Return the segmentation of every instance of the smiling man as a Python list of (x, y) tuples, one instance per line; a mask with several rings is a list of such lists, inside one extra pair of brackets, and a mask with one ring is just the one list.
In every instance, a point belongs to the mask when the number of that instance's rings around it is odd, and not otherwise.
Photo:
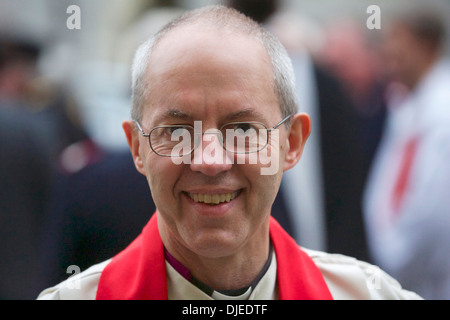
[[(146, 176), (157, 210), (139, 237), (120, 254), (42, 293), (39, 299), (326, 299), (419, 298), (414, 294), (402, 289), (399, 284), (375, 267), (351, 258), (301, 249), (269, 215), (284, 172), (297, 164), (310, 131), (310, 120), (307, 114), (297, 112), (293, 74), (289, 58), (279, 42), (256, 23), (234, 10), (219, 6), (212, 6), (188, 12), (170, 23), (137, 50), (133, 67), (133, 99), (132, 120), (123, 122), (123, 126), (137, 170)], [(257, 161), (249, 161), (257, 153)], [(196, 130), (198, 120), (202, 129)], [(181, 143), (183, 147), (173, 151)]]

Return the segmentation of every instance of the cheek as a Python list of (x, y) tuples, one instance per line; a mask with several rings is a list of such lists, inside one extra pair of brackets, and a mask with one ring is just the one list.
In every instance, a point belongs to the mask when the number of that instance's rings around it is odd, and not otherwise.
[[(268, 172), (273, 169), (275, 170), (273, 166), (269, 167), (269, 165), (246, 165), (241, 167), (241, 173), (249, 182), (249, 197), (246, 210), (256, 216), (260, 216), (270, 212), (271, 207), (274, 201), (280, 185), (281, 180), (282, 170), (277, 170), (272, 174), (263, 174), (264, 172)], [(268, 171), (261, 170), (263, 169), (268, 169)]]
[(276, 196), (278, 192), (281, 180), (282, 172), (283, 171), (279, 171), (274, 174), (270, 175), (261, 175), (258, 181), (258, 185), (259, 189), (258, 193), (259, 199), (263, 199), (265, 206), (271, 207)]
[(146, 177), (151, 190), (153, 199), (157, 207), (160, 208), (165, 205), (172, 204), (174, 203), (174, 187), (179, 177), (182, 166), (173, 164), (170, 158), (166, 158), (155, 155), (151, 155), (146, 158), (144, 165)]

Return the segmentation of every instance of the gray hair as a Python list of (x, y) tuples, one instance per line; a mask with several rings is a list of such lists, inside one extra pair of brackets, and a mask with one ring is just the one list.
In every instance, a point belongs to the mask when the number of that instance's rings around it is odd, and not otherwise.
[(187, 12), (170, 22), (137, 48), (132, 66), (132, 108), (131, 115), (134, 120), (140, 121), (142, 116), (142, 105), (148, 92), (148, 84), (145, 77), (147, 68), (151, 53), (155, 48), (161, 39), (169, 32), (178, 27), (203, 23), (206, 27), (215, 28), (232, 32), (239, 32), (251, 36), (260, 41), (265, 48), (270, 58), (273, 70), (274, 90), (277, 96), (283, 118), (289, 115), (297, 113), (297, 99), (295, 87), (295, 78), (291, 60), (286, 50), (277, 38), (257, 23), (234, 9), (225, 7), (220, 5), (215, 5), (201, 8)]

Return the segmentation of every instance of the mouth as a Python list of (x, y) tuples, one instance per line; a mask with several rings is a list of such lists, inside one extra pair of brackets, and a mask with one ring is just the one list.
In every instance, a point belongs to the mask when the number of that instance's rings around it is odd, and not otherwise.
[(233, 200), (240, 194), (242, 190), (239, 190), (234, 192), (228, 193), (215, 193), (211, 194), (211, 193), (207, 194), (203, 193), (193, 193), (185, 192), (186, 195), (191, 198), (194, 202), (207, 204), (212, 206), (219, 205), (219, 204), (231, 202)]

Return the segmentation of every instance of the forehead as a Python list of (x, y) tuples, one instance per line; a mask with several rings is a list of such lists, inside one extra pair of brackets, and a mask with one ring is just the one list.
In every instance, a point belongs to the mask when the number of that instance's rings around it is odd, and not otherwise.
[[(179, 27), (169, 31), (158, 42), (151, 56), (150, 63), (150, 68), (154, 69), (166, 61), (174, 58), (181, 59), (181, 61), (188, 62), (200, 61), (202, 63), (228, 58), (236, 63), (240, 61), (263, 63), (270, 65), (270, 59), (262, 43), (259, 38), (245, 34), (240, 31), (228, 29), (222, 30), (215, 26), (209, 26), (205, 24), (193, 24)], [(246, 56), (245, 53), (252, 53), (254, 56)]]
[[(268, 55), (262, 43), (258, 40), (242, 34), (233, 34), (210, 29), (204, 30), (196, 26), (190, 26), (172, 31), (161, 40), (151, 55), (147, 70), (148, 93), (144, 107), (143, 113), (157, 114), (166, 112), (168, 108), (189, 108), (189, 113), (202, 112), (238, 112), (238, 108), (263, 108), (263, 105), (278, 108), (274, 85), (272, 66)], [(227, 100), (230, 105), (228, 110), (223, 108)]]

